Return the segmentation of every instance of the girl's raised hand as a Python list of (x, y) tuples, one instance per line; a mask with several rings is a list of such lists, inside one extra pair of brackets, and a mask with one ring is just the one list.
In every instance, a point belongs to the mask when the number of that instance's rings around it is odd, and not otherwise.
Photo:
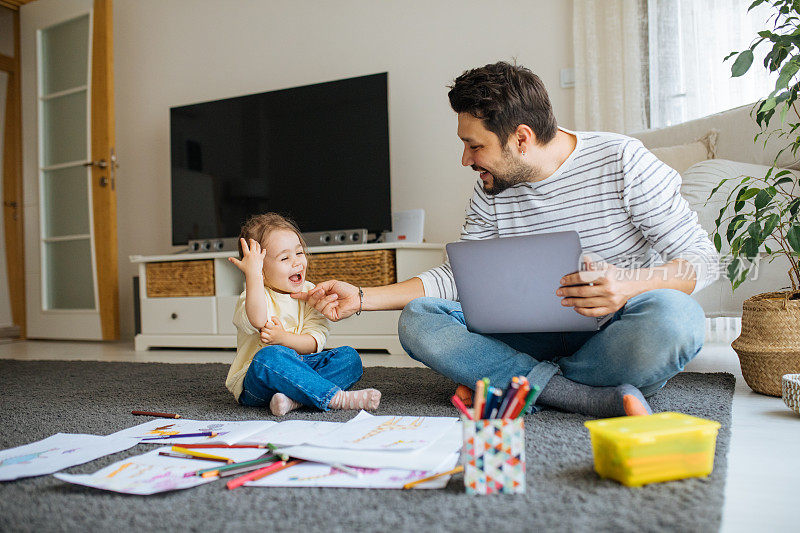
[(240, 238), (243, 256), (241, 260), (233, 257), (229, 257), (229, 261), (242, 271), (246, 275), (261, 275), (263, 268), (264, 259), (266, 254), (266, 250), (262, 250), (261, 246), (255, 239), (250, 239), (249, 246), (245, 238)]

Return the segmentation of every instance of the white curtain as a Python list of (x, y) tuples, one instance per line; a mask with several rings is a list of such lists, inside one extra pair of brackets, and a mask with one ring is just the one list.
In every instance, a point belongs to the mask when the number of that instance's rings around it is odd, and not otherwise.
[(768, 27), (766, 23), (770, 10), (768, 3), (753, 10), (748, 14), (747, 9), (753, 0), (647, 0), (650, 70), (651, 127), (668, 126), (754, 102), (768, 94), (774, 86), (777, 77), (768, 77), (763, 66), (763, 56), (767, 49), (767, 43), (761, 45), (761, 54), (756, 50), (756, 58), (749, 72), (741, 78), (731, 78), (732, 59), (723, 63), (723, 58), (733, 51), (740, 51), (750, 46), (758, 31)]
[(575, 126), (576, 130), (609, 131), (623, 133), (638, 131), (647, 128), (647, 41), (646, 26), (647, 18), (644, 0), (574, 0), (573, 7), (574, 58), (575, 76)]

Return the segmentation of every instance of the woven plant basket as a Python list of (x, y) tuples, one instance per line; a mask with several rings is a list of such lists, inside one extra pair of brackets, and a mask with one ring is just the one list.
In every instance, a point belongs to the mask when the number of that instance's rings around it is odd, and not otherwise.
[(784, 374), (800, 373), (800, 298), (800, 291), (784, 291), (759, 294), (750, 298), (743, 303), (742, 334), (731, 344), (739, 357), (743, 376), (749, 387), (758, 393), (781, 397), (781, 379)]
[(377, 250), (371, 251), (320, 253), (309, 257), (307, 279), (313, 283), (317, 283), (331, 279), (336, 279), (350, 283), (357, 286), (366, 287), (380, 286), (396, 283), (397, 279), (396, 275), (395, 250)]

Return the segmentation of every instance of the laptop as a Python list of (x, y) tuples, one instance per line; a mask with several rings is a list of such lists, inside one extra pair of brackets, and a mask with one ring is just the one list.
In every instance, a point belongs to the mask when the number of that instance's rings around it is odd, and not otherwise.
[(571, 307), (564, 307), (556, 293), (562, 276), (579, 270), (582, 249), (577, 231), (566, 231), (552, 233), (449, 243), (446, 248), (468, 330), (481, 334), (499, 333), (597, 331), (612, 315), (588, 317), (579, 314)]

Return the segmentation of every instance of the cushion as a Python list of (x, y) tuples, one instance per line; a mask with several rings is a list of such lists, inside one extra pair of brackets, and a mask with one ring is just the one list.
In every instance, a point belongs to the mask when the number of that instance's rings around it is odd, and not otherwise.
[(718, 130), (710, 130), (706, 135), (690, 143), (679, 145), (655, 148), (651, 149), (652, 153), (663, 162), (677, 171), (678, 173), (682, 174), (690, 167), (695, 164), (715, 157), (716, 151), (716, 142), (718, 134)]

